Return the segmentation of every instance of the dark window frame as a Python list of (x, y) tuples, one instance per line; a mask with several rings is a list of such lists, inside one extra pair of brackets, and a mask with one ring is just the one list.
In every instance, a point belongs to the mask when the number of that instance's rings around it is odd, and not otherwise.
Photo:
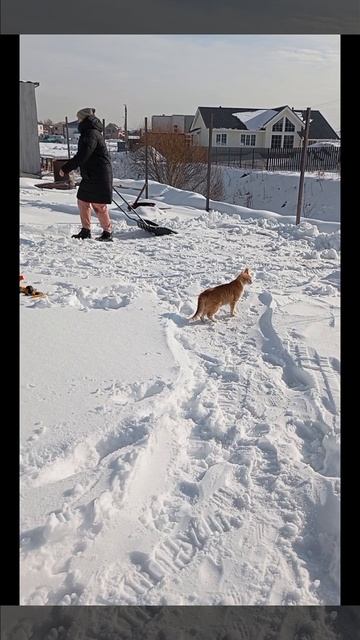
[[(283, 144), (283, 148), (288, 149), (293, 149), (294, 147), (294, 135), (284, 135)], [(292, 144), (288, 144), (286, 143), (286, 139), (292, 142)]]
[(283, 131), (283, 124), (284, 118), (280, 118), (272, 127), (272, 131), (281, 132)]
[[(282, 136), (280, 135), (272, 135), (271, 140), (271, 148), (273, 149), (277, 149), (282, 147)], [(274, 144), (274, 138), (277, 138), (279, 142), (279, 144)]]

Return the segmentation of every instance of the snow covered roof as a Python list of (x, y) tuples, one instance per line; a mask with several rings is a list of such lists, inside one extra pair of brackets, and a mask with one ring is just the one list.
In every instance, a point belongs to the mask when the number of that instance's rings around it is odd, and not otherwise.
[[(275, 107), (263, 109), (256, 108), (226, 107), (198, 107), (206, 128), (210, 127), (211, 113), (213, 116), (213, 127), (219, 129), (259, 130), (277, 114), (281, 113), (288, 105), (283, 105)], [(314, 140), (323, 139), (339, 139), (339, 137), (323, 116), (320, 111), (312, 110), (310, 127), (309, 138)], [(291, 109), (300, 120), (305, 123), (306, 110), (295, 109)]]
[(278, 115), (278, 111), (273, 109), (261, 109), (259, 110), (235, 113), (233, 115), (238, 118), (241, 122), (245, 124), (248, 130), (259, 130), (270, 120), (275, 116)]

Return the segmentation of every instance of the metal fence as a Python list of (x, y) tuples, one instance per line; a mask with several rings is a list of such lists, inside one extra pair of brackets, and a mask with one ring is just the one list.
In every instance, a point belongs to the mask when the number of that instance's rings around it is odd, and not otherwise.
[[(300, 171), (301, 153), (301, 148), (289, 149), (279, 148), (281, 149), (239, 147), (227, 148), (213, 147), (211, 154), (212, 163), (221, 165), (234, 166), (246, 169), (253, 169), (273, 171)], [(331, 146), (322, 146), (320, 147), (311, 147), (307, 148), (305, 171), (325, 171), (340, 172), (340, 148)]]

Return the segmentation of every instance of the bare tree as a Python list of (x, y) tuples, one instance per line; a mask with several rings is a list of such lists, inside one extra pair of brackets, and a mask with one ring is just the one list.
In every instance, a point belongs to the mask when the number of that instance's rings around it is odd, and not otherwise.
[[(184, 134), (170, 133), (148, 132), (148, 174), (150, 179), (178, 188), (197, 192), (206, 195), (207, 166), (207, 149), (199, 146), (193, 146)], [(211, 199), (220, 199), (223, 195), (223, 184), (221, 172), (217, 167), (212, 167), (210, 194)], [(137, 169), (145, 169), (145, 139), (142, 137), (133, 156), (132, 161)]]

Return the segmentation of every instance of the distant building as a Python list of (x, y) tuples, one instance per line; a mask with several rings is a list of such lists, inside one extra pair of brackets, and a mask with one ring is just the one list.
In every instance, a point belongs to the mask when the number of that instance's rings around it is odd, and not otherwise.
[(121, 137), (122, 131), (119, 126), (113, 123), (110, 123), (105, 126), (105, 139), (118, 139)]
[(180, 133), (185, 134), (189, 133), (190, 128), (192, 123), (194, 119), (194, 115), (152, 115), (152, 131), (162, 133)]
[(20, 81), (19, 85), (20, 119), (20, 174), (41, 176), (40, 154), (37, 110), (35, 90), (39, 85), (39, 83), (30, 81), (26, 82)]

